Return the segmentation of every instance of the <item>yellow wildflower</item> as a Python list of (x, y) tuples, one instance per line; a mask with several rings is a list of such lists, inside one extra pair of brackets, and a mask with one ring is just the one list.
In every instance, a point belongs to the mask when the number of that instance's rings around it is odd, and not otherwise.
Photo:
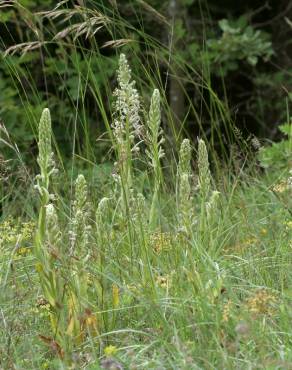
[(47, 310), (49, 311), (51, 307), (49, 302), (44, 298), (43, 297), (39, 297), (36, 303), (36, 306), (40, 308), (40, 309)]
[(228, 322), (230, 317), (230, 313), (232, 305), (232, 301), (230, 300), (228, 300), (226, 304), (223, 306), (223, 310), (222, 317), (223, 322)]
[(24, 256), (31, 253), (31, 249), (26, 247), (21, 247), (17, 249), (17, 254), (20, 255)]
[(255, 238), (253, 237), (251, 238), (249, 238), (244, 241), (244, 243), (246, 246), (250, 246), (255, 244), (259, 241)]
[(0, 223), (0, 245), (11, 244), (24, 243), (31, 242), (33, 234), (35, 227), (35, 223), (31, 222), (20, 223), (20, 220), (9, 217), (4, 221)]
[(288, 185), (286, 181), (282, 181), (272, 187), (272, 191), (276, 193), (283, 193), (287, 191), (288, 189)]
[(91, 315), (87, 317), (86, 320), (86, 324), (88, 327), (93, 326), (95, 326), (97, 322), (96, 317), (93, 315)]
[(29, 240), (32, 238), (35, 230), (35, 222), (24, 222), (21, 226), (21, 231), (22, 239)]
[(277, 301), (276, 297), (275, 296), (264, 289), (259, 289), (261, 290), (256, 291), (252, 296), (247, 299), (246, 304), (247, 309), (252, 313), (257, 315), (258, 314), (263, 314), (272, 315), (274, 311), (274, 306)]
[(162, 288), (169, 288), (170, 286), (170, 280), (168, 276), (164, 276), (158, 275), (160, 276), (157, 276), (155, 280), (157, 285), (161, 287)]
[(150, 236), (150, 244), (152, 248), (155, 253), (160, 254), (161, 252), (169, 250), (171, 247), (171, 238), (170, 233), (162, 232), (156, 232)]
[(41, 263), (36, 263), (35, 266), (35, 268), (38, 273), (42, 273), (43, 271), (43, 267)]
[(112, 345), (110, 345), (104, 348), (104, 353), (106, 357), (109, 357), (115, 355), (117, 351), (117, 347)]

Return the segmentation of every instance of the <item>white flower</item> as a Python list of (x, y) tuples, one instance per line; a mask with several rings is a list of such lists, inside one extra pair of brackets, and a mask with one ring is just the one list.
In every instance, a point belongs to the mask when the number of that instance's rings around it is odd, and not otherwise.
[(139, 116), (140, 108), (140, 98), (137, 90), (135, 87), (135, 81), (131, 81), (131, 72), (126, 58), (124, 54), (121, 54), (119, 61), (119, 68), (117, 72), (118, 87), (113, 94), (116, 98), (114, 105), (114, 121), (112, 125), (115, 137), (118, 143), (124, 142), (125, 135), (132, 135), (136, 137), (140, 137), (142, 127)]

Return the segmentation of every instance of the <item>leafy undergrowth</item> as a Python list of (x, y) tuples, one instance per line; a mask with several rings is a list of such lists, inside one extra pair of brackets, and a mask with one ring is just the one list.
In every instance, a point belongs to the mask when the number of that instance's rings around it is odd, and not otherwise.
[[(113, 177), (103, 198), (95, 204), (94, 190), (82, 174), (77, 177), (70, 203), (63, 198), (54, 181), (57, 177), (51, 146), (51, 122), (49, 109), (44, 109), (39, 126), (39, 174), (36, 180), (36, 189), (39, 194), (38, 216), (31, 220), (5, 218), (0, 225), (1, 296), (0, 360), (2, 369), (262, 369), (288, 368), (292, 366), (292, 337), (290, 325), (292, 317), (291, 263), (292, 241), (291, 196), (291, 178), (287, 172), (275, 181), (275, 173), (250, 177), (243, 173), (236, 177), (225, 178), (223, 173), (217, 184), (211, 176), (206, 145), (202, 139), (198, 143), (196, 172), (191, 166), (192, 148), (188, 140), (182, 141), (175, 177), (165, 180), (163, 134), (160, 128), (160, 96), (158, 90), (154, 90), (146, 122), (139, 118), (140, 102), (124, 55), (120, 59), (112, 129), (113, 147), (117, 157)], [(144, 185), (137, 176), (145, 165)]]

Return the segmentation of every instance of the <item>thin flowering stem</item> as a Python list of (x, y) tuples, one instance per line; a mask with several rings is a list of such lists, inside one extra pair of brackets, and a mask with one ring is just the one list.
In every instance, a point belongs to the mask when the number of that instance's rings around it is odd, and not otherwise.
[(184, 139), (181, 145), (179, 155), (179, 161), (177, 174), (178, 184), (177, 195), (178, 211), (179, 223), (181, 230), (191, 232), (191, 223), (193, 222), (194, 214), (193, 207), (194, 209), (193, 200), (191, 194), (190, 180), (191, 172), (191, 163), (190, 165), (192, 151), (189, 139)]
[(37, 177), (37, 183), (36, 188), (40, 195), (41, 206), (39, 220), (39, 231), (38, 236), (39, 240), (39, 244), (41, 244), (45, 236), (46, 211), (45, 210), (46, 205), (49, 203), (50, 197), (49, 190), (50, 180), (50, 176), (54, 170), (54, 166), (52, 158), (51, 135), (51, 118), (49, 109), (45, 108), (42, 113), (41, 118), (39, 124), (39, 141), (38, 139), (39, 154), (37, 160), (40, 169), (40, 173)]
[(155, 89), (152, 96), (147, 124), (147, 134), (148, 148), (146, 151), (147, 156), (149, 157), (154, 174), (154, 192), (151, 205), (149, 220), (150, 229), (155, 229), (157, 226), (158, 202), (158, 196), (159, 192), (163, 179), (160, 160), (164, 157), (164, 151), (162, 147), (164, 140), (163, 136), (163, 132), (160, 126), (161, 122), (160, 99), (160, 94), (158, 89)]
[(199, 181), (199, 188), (203, 203), (207, 198), (209, 194), (211, 182), (211, 178), (209, 166), (208, 154), (205, 142), (201, 139), (199, 139), (198, 150), (198, 159)]
[(130, 189), (132, 186), (132, 154), (140, 149), (139, 148), (138, 144), (135, 144), (135, 139), (140, 139), (142, 131), (142, 127), (140, 119), (140, 98), (137, 90), (135, 87), (135, 81), (131, 80), (131, 72), (126, 58), (124, 54), (120, 54), (119, 67), (117, 73), (118, 86), (114, 92), (115, 101), (113, 107), (113, 124), (112, 122), (113, 135), (115, 140), (114, 144), (117, 154), (118, 159), (117, 163), (118, 181), (120, 182), (125, 212), (127, 212), (128, 204), (130, 197)]
[(75, 198), (73, 206), (70, 235), (71, 246), (70, 247), (70, 255), (73, 255), (75, 253), (75, 249), (78, 249), (78, 253), (82, 256), (85, 254), (88, 247), (89, 241), (90, 228), (89, 221), (89, 205), (87, 199), (87, 184), (84, 176), (81, 173), (77, 178), (75, 184)]
[(59, 272), (56, 267), (56, 259), (60, 261), (62, 260), (58, 249), (60, 237), (58, 222), (58, 218), (54, 206), (50, 201), (54, 198), (50, 191), (50, 178), (55, 171), (54, 163), (52, 158), (51, 137), (52, 133), (50, 111), (46, 108), (42, 113), (39, 125), (39, 138), (38, 143), (39, 153), (37, 161), (40, 169), (40, 173), (37, 177), (37, 183), (36, 188), (40, 195), (40, 205), (38, 226), (35, 239), (35, 245), (36, 269), (38, 273), (43, 294), (48, 301), (51, 307), (51, 323), (52, 329), (58, 341), (63, 342), (64, 347), (68, 347), (64, 340), (64, 329), (63, 325), (65, 321), (63, 319), (65, 312), (62, 308), (62, 301), (64, 293), (64, 282)]

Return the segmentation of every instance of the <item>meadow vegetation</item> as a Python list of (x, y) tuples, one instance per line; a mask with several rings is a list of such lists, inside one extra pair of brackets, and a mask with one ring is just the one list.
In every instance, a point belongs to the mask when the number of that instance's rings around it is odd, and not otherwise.
[[(213, 90), (207, 75), (197, 77), (210, 98), (207, 103), (203, 92), (201, 103), (208, 107), (211, 126), (209, 134), (201, 127), (200, 135), (195, 140), (183, 126), (177, 126), (177, 117), (173, 118), (158, 68), (135, 78), (130, 65), (132, 60), (141, 68), (141, 61), (127, 44), (124, 53), (119, 50), (114, 89), (105, 75), (101, 84), (94, 76), (93, 69), (82, 48), (77, 80), (78, 90), (71, 114), (73, 118), (72, 142), (63, 153), (58, 139), (56, 122), (61, 122), (57, 114), (70, 105), (67, 101), (57, 110), (51, 100), (43, 101), (37, 106), (38, 124), (32, 124), (36, 145), (34, 157), (22, 152), (6, 126), (1, 124), (1, 143), (5, 157), (0, 157), (1, 195), (0, 250), (0, 369), (292, 369), (292, 273), (292, 127), (287, 99), (285, 122), (280, 128), (283, 135), (281, 140), (265, 146), (254, 136), (246, 138), (231, 117), (227, 104), (221, 101)], [(263, 36), (244, 26), (243, 36), (224, 20), (220, 25), (235, 45), (252, 40), (254, 54), (238, 56), (241, 47), (236, 48), (237, 61), (247, 57), (249, 63), (255, 65), (258, 58), (272, 55), (271, 45)], [(89, 116), (83, 83), (87, 83), (104, 125), (102, 136), (94, 136), (86, 123)], [(92, 23), (69, 28), (56, 38), (63, 39), (72, 33), (90, 31), (104, 19), (87, 9)], [(178, 64), (191, 79), (191, 69), (176, 55)], [(64, 15), (65, 10), (55, 11), (44, 14), (51, 19)], [(214, 53), (223, 44), (221, 40), (209, 44)], [(14, 47), (13, 51), (36, 46), (31, 44)], [(106, 157), (109, 162), (97, 161), (96, 153)], [(149, 39), (149, 48), (154, 51), (158, 44)], [(13, 66), (11, 56), (6, 56), (7, 66)], [(190, 103), (190, 109), (196, 114), (196, 103)], [(110, 107), (103, 102), (105, 90)], [(36, 101), (43, 96), (35, 92), (34, 97)], [(17, 79), (18, 71), (14, 69), (12, 76)], [(85, 69), (80, 68), (82, 63), (89, 63)], [(77, 127), (80, 118), (84, 125)], [(76, 88), (75, 84), (63, 88)]]

